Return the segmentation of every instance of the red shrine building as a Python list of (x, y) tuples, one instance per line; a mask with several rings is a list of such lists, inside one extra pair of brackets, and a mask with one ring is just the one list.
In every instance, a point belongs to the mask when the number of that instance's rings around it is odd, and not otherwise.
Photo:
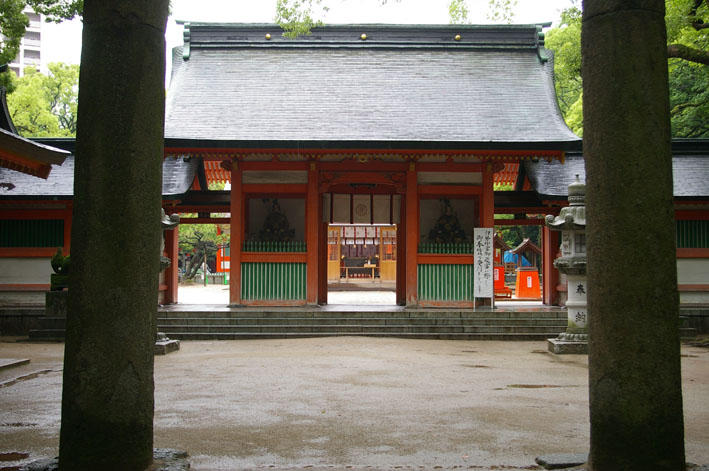
[[(563, 162), (566, 151), (579, 148), (580, 139), (567, 128), (556, 105), (551, 64), (540, 26), (338, 26), (317, 28), (308, 36), (286, 40), (274, 25), (185, 24), (185, 47), (174, 52), (172, 80), (167, 102), (165, 151), (168, 159), (199, 159), (204, 162), (205, 176), (184, 199), (165, 209), (169, 212), (195, 212), (203, 222), (215, 214), (230, 214), (230, 304), (282, 305), (327, 303), (327, 280), (343, 276), (376, 276), (395, 282), (398, 304), (472, 306), (472, 232), (474, 227), (493, 227), (495, 208), (494, 184), (496, 173), (527, 159)], [(207, 190), (210, 181), (229, 181), (230, 191), (223, 194)]]
[[(450, 26), (347, 25), (315, 28), (311, 35), (287, 40), (276, 25), (184, 23), (184, 46), (173, 51), (171, 83), (167, 97), (163, 173), (163, 206), (166, 212), (197, 215), (182, 223), (229, 224), (229, 249), (219, 266), (229, 273), (230, 305), (282, 306), (327, 304), (328, 281), (362, 277), (395, 283), (397, 305), (473, 307), (473, 229), (506, 224), (543, 224), (543, 214), (556, 214), (566, 203), (567, 187), (579, 173), (584, 178), (581, 139), (568, 129), (558, 109), (553, 80), (553, 54), (545, 49), (542, 25)], [(51, 271), (48, 260), (59, 246), (69, 253), (73, 186), (73, 156), (68, 156), (44, 181), (8, 168), (0, 168), (0, 257), (0, 291), (6, 299), (21, 300), (44, 295)], [(682, 303), (709, 304), (709, 147), (707, 140), (673, 143), (678, 240), (678, 271)], [(545, 304), (555, 304), (564, 288), (552, 264), (559, 247), (559, 235), (543, 227), (540, 259), (541, 291)], [(177, 303), (177, 263), (161, 274), (160, 303)], [(178, 259), (178, 229), (165, 231), (166, 253), (173, 261)], [(41, 143), (72, 151), (74, 140), (40, 139)], [(213, 190), (215, 181), (227, 185), (224, 190)], [(510, 214), (513, 219), (496, 219), (495, 215)], [(495, 191), (496, 184), (504, 184), (507, 191)]]

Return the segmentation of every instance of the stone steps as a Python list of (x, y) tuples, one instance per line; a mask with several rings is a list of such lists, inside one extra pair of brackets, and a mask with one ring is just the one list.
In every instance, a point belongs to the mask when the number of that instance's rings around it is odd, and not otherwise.
[(384, 327), (419, 326), (427, 327), (436, 326), (446, 326), (453, 327), (474, 325), (479, 326), (498, 325), (502, 323), (506, 326), (520, 327), (539, 326), (560, 326), (559, 318), (542, 318), (506, 319), (488, 318), (474, 319), (474, 323), (470, 319), (452, 318), (379, 318), (374, 317), (360, 318), (301, 318), (297, 317), (289, 318), (246, 318), (196, 317), (192, 318), (180, 317), (159, 318), (158, 323), (161, 328), (166, 329), (182, 326), (186, 327), (211, 325), (224, 327), (269, 326), (283, 327), (304, 326), (333, 326), (362, 325)]
[[(264, 311), (252, 308), (234, 309), (216, 307), (212, 309), (197, 310), (166, 308), (158, 310), (158, 331), (178, 340), (208, 339), (290, 338), (357, 335), (362, 336), (451, 339), (540, 340), (556, 336), (566, 328), (567, 316), (565, 311), (553, 309), (527, 310), (522, 311), (506, 310), (495, 311), (402, 309), (382, 310), (367, 309), (338, 310), (298, 308), (293, 309), (281, 308)], [(42, 328), (29, 331), (31, 340), (61, 340), (64, 336), (65, 319), (60, 317), (44, 317), (42, 323)]]
[(222, 309), (206, 311), (183, 311), (167, 309), (158, 313), (158, 328), (170, 337), (183, 340), (196, 339), (231, 339), (286, 338), (334, 336), (360, 336), (449, 339), (539, 340), (556, 336), (567, 327), (567, 311), (551, 309), (518, 311), (512, 310), (457, 310), (395, 309), (378, 311), (353, 307), (351, 310), (305, 309), (259, 311), (251, 308), (234, 310)]
[[(348, 309), (316, 308), (266, 308), (262, 310), (255, 308), (229, 308), (218, 306), (201, 309), (191, 309), (187, 306), (159, 308), (158, 315), (158, 329), (173, 339), (186, 340), (278, 338), (291, 338), (337, 336), (360, 336), (478, 340), (541, 340), (555, 337), (566, 329), (567, 315), (566, 310), (543, 308), (479, 310), (398, 308), (384, 309), (352, 307)], [(63, 341), (65, 321), (63, 317), (42, 317), (41, 328), (29, 331), (30, 340), (41, 341)], [(687, 317), (681, 316), (680, 331), (683, 339), (696, 334), (696, 329), (687, 326)]]
[(500, 341), (513, 340), (521, 341), (542, 340), (552, 337), (556, 337), (558, 333), (550, 333), (543, 335), (538, 334), (488, 333), (385, 333), (378, 332), (366, 333), (352, 333), (336, 332), (304, 333), (225, 333), (217, 334), (213, 333), (178, 332), (169, 334), (171, 338), (177, 338), (181, 340), (238, 340), (271, 339), (306, 338), (342, 336), (392, 337), (397, 338), (451, 340), (496, 340)]

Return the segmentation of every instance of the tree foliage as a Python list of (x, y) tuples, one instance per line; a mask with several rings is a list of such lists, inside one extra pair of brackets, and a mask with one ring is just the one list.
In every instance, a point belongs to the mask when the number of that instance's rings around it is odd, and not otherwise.
[(575, 3), (570, 7), (562, 12), (559, 25), (548, 32), (545, 39), (545, 47), (554, 51), (554, 67), (555, 85), (559, 106), (570, 128), (578, 135), (582, 135), (582, 109), (581, 50), (581, 10)]
[(465, 24), (469, 23), (468, 15), (469, 11), (467, 4), (465, 0), (450, 0), (448, 7), (449, 16), (450, 20), (450, 24)]
[[(709, 8), (705, 0), (666, 0), (666, 25), (667, 29), (672, 133), (673, 137), (684, 137), (688, 138), (709, 137), (709, 61), (709, 24), (705, 23), (703, 18), (709, 19)], [(569, 127), (579, 135), (583, 135), (583, 126), (581, 78), (581, 10), (576, 1), (571, 7), (563, 11), (559, 25), (547, 32), (545, 46), (554, 51), (555, 85), (560, 108)]]
[(276, 20), (285, 31), (284, 36), (292, 38), (302, 35), (309, 35), (313, 27), (323, 25), (322, 21), (314, 19), (317, 15), (313, 10), (319, 7), (323, 13), (329, 8), (322, 4), (322, 0), (276, 0)]
[(513, 22), (514, 18), (514, 10), (517, 5), (517, 0), (489, 0), (488, 5), (489, 7), (487, 17), (489, 20), (495, 23), (505, 23), (509, 24)]
[(192, 280), (203, 265), (205, 261), (208, 263), (215, 258), (216, 253), (218, 249), (227, 244), (228, 240), (228, 234), (218, 230), (218, 226), (214, 224), (188, 224), (189, 218), (183, 215), (182, 223), (179, 230), (179, 248), (182, 253), (191, 255), (185, 266), (185, 279)]
[(16, 86), (14, 91), (8, 95), (8, 107), (15, 126), (20, 134), (27, 137), (75, 137), (77, 114), (79, 66), (60, 63), (52, 63), (48, 65), (49, 75), (42, 74), (31, 67), (26, 68), (24, 76), (16, 79)]
[[(0, 0), (0, 65), (12, 62), (19, 52), (21, 40), (24, 35), (29, 24), (29, 18), (22, 12), (27, 7), (31, 7), (35, 12), (46, 15), (46, 21), (59, 22), (79, 16), (83, 9), (83, 0)], [(0, 74), (0, 86), (4, 86), (12, 92), (12, 81), (10, 77), (11, 71)]]
[(47, 21), (52, 22), (59, 23), (65, 20), (70, 20), (77, 16), (82, 15), (84, 0), (27, 0), (24, 2), (36, 12), (45, 15)]

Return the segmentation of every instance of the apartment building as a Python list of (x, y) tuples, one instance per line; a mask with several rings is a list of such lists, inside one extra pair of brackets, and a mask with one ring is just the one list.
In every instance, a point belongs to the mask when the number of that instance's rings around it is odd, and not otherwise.
[(43, 71), (46, 65), (42, 62), (41, 47), (41, 41), (42, 37), (41, 28), (43, 21), (43, 16), (33, 11), (31, 8), (27, 7), (24, 11), (29, 20), (29, 25), (21, 42), (20, 49), (14, 61), (9, 64), (10, 69), (19, 77), (23, 76), (25, 68), (29, 66), (34, 66)]

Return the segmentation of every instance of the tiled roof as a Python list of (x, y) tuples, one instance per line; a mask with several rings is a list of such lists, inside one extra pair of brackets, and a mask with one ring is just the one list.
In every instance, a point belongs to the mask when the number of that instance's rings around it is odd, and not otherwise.
[(70, 153), (60, 149), (34, 142), (19, 135), (14, 125), (7, 106), (5, 88), (0, 85), (0, 168), (12, 169), (36, 177), (47, 179), (53, 164), (61, 164)]
[[(689, 142), (674, 140), (673, 145), (673, 174), (674, 198), (703, 199), (709, 199), (709, 140), (700, 140)], [(579, 154), (567, 154), (564, 165), (556, 161), (527, 161), (523, 162), (533, 189), (544, 199), (566, 199), (568, 194), (568, 186), (573, 183), (577, 174), (583, 183), (586, 178), (583, 156)]]
[[(53, 165), (51, 172), (46, 180), (40, 180), (36, 178), (10, 169), (0, 168), (0, 200), (15, 199), (73, 199), (74, 167), (74, 155), (65, 159), (63, 165)], [(182, 195), (188, 191), (194, 179), (200, 159), (193, 159), (186, 161), (180, 158), (174, 159), (168, 158), (163, 161), (163, 172), (162, 193), (164, 198), (168, 198)]]
[(470, 148), (499, 148), (500, 143), (518, 143), (564, 150), (580, 140), (567, 128), (558, 110), (552, 79), (553, 65), (542, 43), (539, 26), (413, 26), (357, 25), (325, 27), (313, 30), (312, 35), (295, 40), (284, 40), (276, 25), (240, 25), (188, 24), (184, 49), (174, 50), (172, 81), (167, 98), (166, 137), (173, 139), (216, 141), (236, 147), (292, 147), (308, 144), (340, 148), (364, 142), (385, 147)]

